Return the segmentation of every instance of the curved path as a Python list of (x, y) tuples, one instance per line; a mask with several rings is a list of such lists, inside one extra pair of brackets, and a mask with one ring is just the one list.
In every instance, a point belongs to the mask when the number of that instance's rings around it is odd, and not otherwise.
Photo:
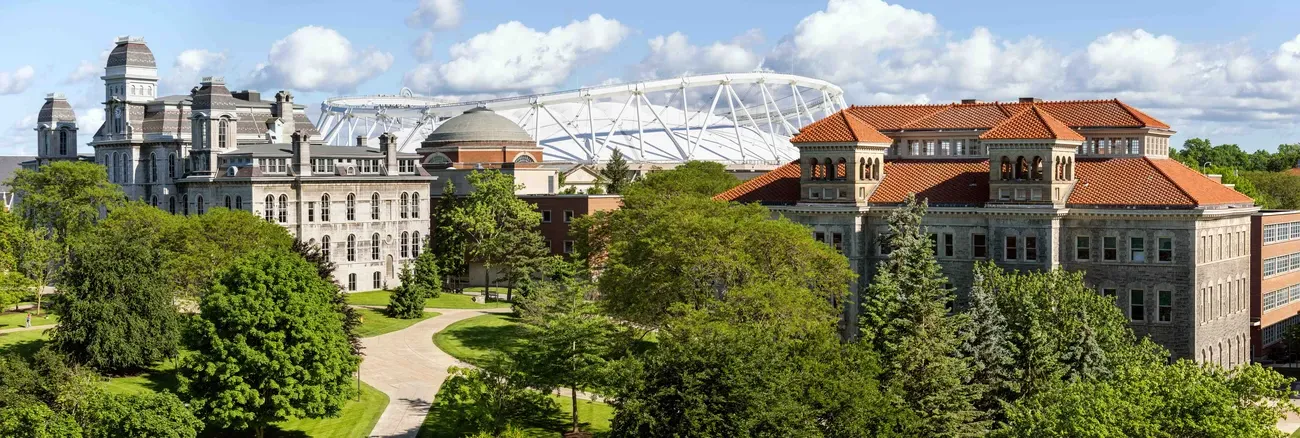
[(401, 330), (374, 337), (362, 339), (365, 357), (361, 367), (361, 380), (388, 395), (390, 401), (370, 436), (375, 437), (415, 437), (433, 402), (436, 392), (448, 375), (447, 368), (453, 365), (468, 366), (435, 347), (432, 336), (457, 321), (489, 313), (509, 313), (509, 308), (493, 309), (427, 309), (441, 314)]

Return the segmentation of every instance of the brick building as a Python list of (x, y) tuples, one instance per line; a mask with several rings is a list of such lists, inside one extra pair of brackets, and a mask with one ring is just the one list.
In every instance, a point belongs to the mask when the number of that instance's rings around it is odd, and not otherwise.
[(1300, 321), (1300, 211), (1262, 211), (1252, 217), (1251, 285), (1252, 311), (1252, 345), (1257, 356), (1261, 355), (1279, 341), (1286, 328)]
[[(870, 281), (877, 263), (888, 255), (886, 216), (913, 192), (930, 203), (924, 223), (935, 240), (938, 261), (963, 300), (975, 261), (992, 260), (1009, 269), (1036, 270), (1058, 268), (1084, 271), (1087, 284), (1116, 300), (1138, 336), (1147, 336), (1170, 350), (1171, 355), (1230, 366), (1248, 361), (1251, 315), (1249, 302), (1251, 218), (1259, 209), (1245, 196), (1167, 157), (1171, 127), (1118, 100), (1046, 102), (1026, 97), (1009, 103), (967, 101), (935, 105), (854, 106), (811, 124), (791, 140), (801, 150), (799, 159), (717, 196), (723, 200), (764, 203), (777, 214), (811, 227), (815, 236), (842, 251), (861, 277), (852, 290)], [(856, 322), (857, 306), (848, 306), (845, 317)]]

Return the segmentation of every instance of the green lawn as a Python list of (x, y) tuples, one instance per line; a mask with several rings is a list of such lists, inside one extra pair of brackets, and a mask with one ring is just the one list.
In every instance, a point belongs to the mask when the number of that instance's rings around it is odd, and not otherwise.
[[(568, 430), (571, 412), (571, 399), (566, 396), (549, 396), (559, 408), (554, 414), (542, 419), (534, 419), (524, 424), (523, 435), (530, 438), (554, 438), (562, 432)], [(595, 437), (604, 437), (608, 435), (614, 414), (613, 407), (604, 403), (578, 399), (579, 420), (583, 430), (592, 432)], [(458, 431), (440, 423), (444, 414), (436, 404), (426, 417), (418, 434), (418, 438), (457, 438), (471, 435), (474, 431)]]
[(367, 309), (357, 309), (362, 317), (362, 323), (357, 329), (358, 335), (364, 338), (376, 336), (403, 329), (425, 319), (440, 315), (435, 312), (425, 312), (422, 317), (414, 319), (401, 319), (388, 317), (381, 310)]
[[(0, 329), (9, 329), (23, 327), (25, 326), (26, 312), (8, 312), (0, 313)], [(46, 313), (45, 315), (39, 316), (32, 315), (32, 326), (38, 326), (51, 325), (56, 324), (58, 319), (56, 315)]]
[(10, 351), (14, 351), (25, 357), (31, 357), (48, 341), (49, 337), (45, 332), (47, 330), (31, 330), (4, 334), (0, 334), (0, 354), (6, 353)]
[(443, 351), (460, 360), (472, 364), (479, 364), (494, 352), (507, 353), (520, 347), (526, 328), (516, 317), (504, 314), (490, 314), (475, 317), (456, 322), (434, 335), (433, 340), (436, 346)]
[(351, 438), (368, 436), (374, 427), (389, 401), (388, 396), (369, 385), (362, 384), (361, 401), (352, 400), (346, 403), (337, 418), (292, 420), (276, 424), (266, 435), (272, 437), (306, 436), (316, 438)]
[[(497, 308), (509, 307), (511, 303), (496, 301), (483, 304), (473, 303), (472, 296), (459, 294), (443, 293), (438, 297), (426, 300), (426, 308), (462, 309)], [(352, 292), (347, 297), (349, 303), (355, 305), (386, 306), (392, 293), (388, 291)]]

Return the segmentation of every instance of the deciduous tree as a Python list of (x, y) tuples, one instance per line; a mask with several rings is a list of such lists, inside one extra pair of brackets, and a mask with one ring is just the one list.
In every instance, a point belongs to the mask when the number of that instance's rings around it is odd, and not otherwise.
[(495, 170), (473, 172), (467, 177), (474, 190), (451, 211), (450, 222), (464, 240), (469, 258), (484, 265), (484, 285), (490, 285), (490, 276), (493, 266), (500, 266), (506, 274), (528, 263), (532, 263), (534, 258), (546, 253), (540, 234), (541, 213), (537, 211), (535, 206), (519, 198), (515, 194), (520, 187), (515, 185), (512, 177)]
[(124, 204), (125, 196), (119, 187), (109, 182), (104, 167), (94, 163), (78, 161), (56, 161), (43, 166), (36, 170), (18, 170), (8, 184), (21, 197), (14, 209), (22, 214), (30, 228), (48, 227), (60, 238), (67, 238), (88, 228), (100, 217), (103, 210), (116, 208)]

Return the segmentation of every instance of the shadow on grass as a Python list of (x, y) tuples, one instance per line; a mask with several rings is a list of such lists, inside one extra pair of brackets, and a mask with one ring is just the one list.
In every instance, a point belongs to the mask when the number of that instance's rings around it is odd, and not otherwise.
[[(473, 435), (479, 431), (465, 425), (458, 425), (454, 423), (457, 416), (454, 411), (472, 408), (449, 405), (443, 405), (433, 404), (418, 434), (418, 438), (458, 438)], [(558, 405), (552, 402), (547, 410), (539, 412), (534, 412), (524, 417), (515, 419), (514, 424), (522, 429), (523, 436), (531, 438), (553, 438), (557, 437), (569, 429), (570, 416), (561, 410)], [(608, 437), (608, 432), (596, 432), (593, 437)], [(583, 421), (581, 425), (583, 430), (589, 430), (589, 424)]]
[[(509, 353), (520, 347), (523, 342), (522, 340), (528, 333), (527, 329), (517, 317), (508, 316), (503, 319), (511, 323), (506, 325), (484, 326), (472, 326), (455, 329), (454, 337), (465, 347), (476, 351), (488, 353), (493, 352)], [(470, 362), (478, 362), (486, 359), (486, 357), (479, 357)]]
[(48, 341), (44, 339), (34, 339), (30, 340), (21, 341), (6, 345), (0, 347), (0, 354), (14, 353), (24, 358), (32, 358)]

